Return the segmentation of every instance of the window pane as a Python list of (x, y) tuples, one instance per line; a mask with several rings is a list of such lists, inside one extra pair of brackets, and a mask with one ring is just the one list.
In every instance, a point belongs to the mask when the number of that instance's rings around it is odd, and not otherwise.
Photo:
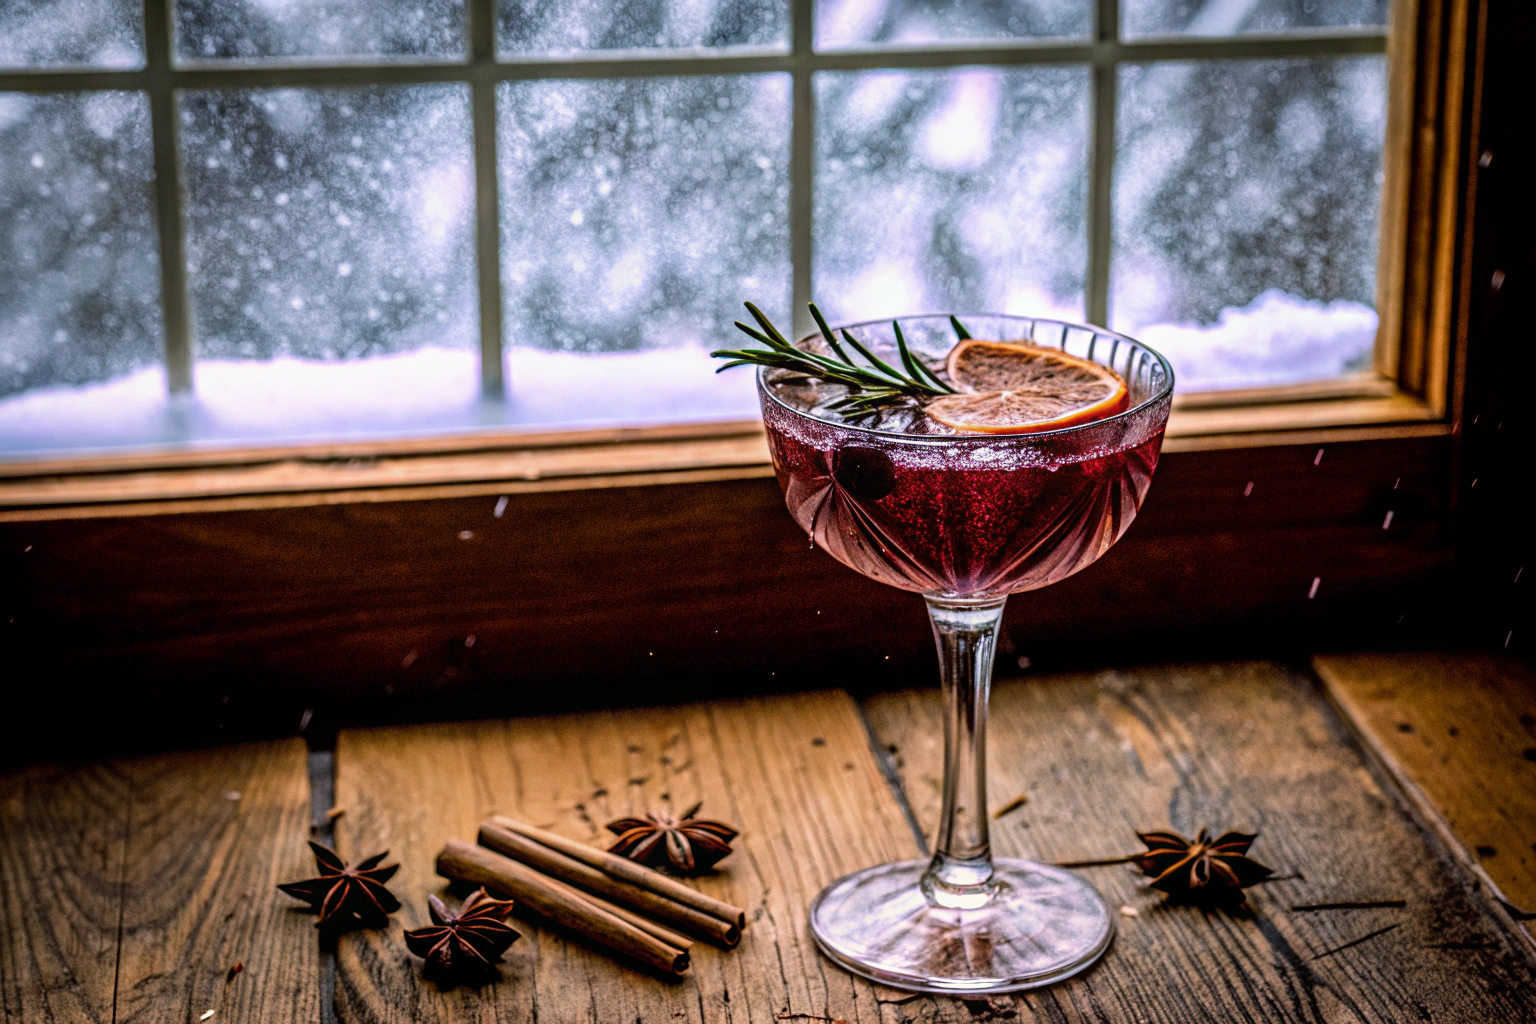
[[(117, 378), (160, 363), (163, 346), (159, 300), (158, 248), (153, 211), (153, 176), (148, 108), (144, 95), (124, 91), (42, 96), (0, 93), (0, 435), (0, 448), (30, 447), (38, 400), (73, 386)], [(158, 370), (147, 369), (150, 390), (163, 395), (164, 381)]]
[(1087, 68), (1039, 68), (1012, 70), (967, 69), (938, 72), (823, 73), (817, 76), (814, 278), (816, 300), (830, 316), (842, 319), (885, 317), (928, 310), (996, 311), (1082, 318), (1086, 249), (1086, 167), (1089, 83)]
[(228, 59), (297, 59), (335, 57), (426, 57), (451, 60), (465, 58), (465, 16), (463, 0), (175, 0), (176, 56), (181, 61)]
[(497, 46), (506, 55), (665, 48), (680, 49), (752, 46), (786, 49), (788, 42), (788, 0), (632, 0), (623, 4), (601, 0), (498, 0)]
[(0, 67), (36, 67), (81, 66), (123, 69), (137, 68), (143, 66), (142, 0), (9, 0), (0, 6)]
[(788, 75), (768, 75), (503, 83), (498, 89), (502, 247), (506, 340), (511, 353), (511, 379), (517, 415), (540, 419), (658, 419), (681, 415), (750, 414), (756, 409), (750, 372), (715, 375), (707, 351), (737, 336), (730, 323), (742, 314), (741, 301), (752, 300), (782, 323), (788, 319), (790, 279), (787, 225), (790, 85)]
[(1033, 37), (1079, 37), (1089, 34), (1093, 21), (1093, 0), (997, 0), (991, 3), (974, 0), (821, 0), (816, 5), (815, 37), (817, 49), (834, 49), (876, 44), (914, 44)]
[(1127, 36), (1182, 34), (1202, 36), (1217, 36), (1311, 28), (1385, 26), (1390, 0), (1120, 0), (1123, 14), (1123, 31)]
[(1385, 112), (1385, 60), (1377, 56), (1304, 60), (1226, 61), (1125, 66), (1120, 73), (1117, 156), (1114, 187), (1115, 245), (1112, 268), (1113, 323), (1165, 352), (1173, 361), (1184, 389), (1253, 386), (1318, 379), (1369, 367), (1377, 320), (1373, 306)]
[(198, 343), (197, 389), (201, 400), (249, 434), (431, 425), (433, 408), (459, 410), (477, 391), (473, 225), (474, 192), (467, 88), (447, 84), (336, 90), (193, 91), (182, 95), (181, 109), (190, 286)]

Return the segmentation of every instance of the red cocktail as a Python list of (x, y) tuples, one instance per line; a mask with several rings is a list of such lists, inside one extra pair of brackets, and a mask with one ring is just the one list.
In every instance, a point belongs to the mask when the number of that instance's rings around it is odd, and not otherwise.
[[(1113, 934), (1112, 919), (1092, 887), (1062, 869), (990, 855), (985, 776), (985, 715), (996, 632), (1008, 594), (1054, 583), (1090, 565), (1114, 544), (1133, 521), (1152, 479), (1171, 402), (1174, 374), (1165, 359), (1134, 340), (1101, 329), (1022, 317), (966, 316), (961, 329), (980, 339), (1020, 343), (1064, 363), (1113, 370), (1106, 376), (1125, 388), (1105, 414), (976, 434), (923, 410), (935, 402), (956, 402), (944, 368), (957, 339), (947, 316), (901, 319), (902, 336), (888, 323), (851, 324), (839, 345), (830, 330), (801, 340), (792, 348), (821, 357), (819, 365), (798, 365), (787, 344), (760, 359), (759, 390), (772, 458), (791, 513), (816, 545), (869, 578), (925, 595), (938, 644), (947, 709), (944, 808), (932, 860), (879, 865), (831, 883), (817, 898), (811, 910), (813, 932), (825, 953), (855, 973), (901, 988), (962, 994), (1013, 991), (1070, 977), (1102, 956)], [(848, 402), (870, 392), (838, 383), (835, 356), (860, 370), (881, 364), (914, 385), (906, 399)]]

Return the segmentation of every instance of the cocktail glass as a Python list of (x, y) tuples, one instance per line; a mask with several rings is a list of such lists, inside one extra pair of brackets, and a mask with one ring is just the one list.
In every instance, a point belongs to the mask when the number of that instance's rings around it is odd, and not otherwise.
[[(832, 882), (811, 906), (812, 933), (827, 956), (856, 974), (896, 987), (924, 992), (974, 994), (1014, 991), (1050, 984), (1083, 970), (1102, 955), (1113, 938), (1113, 920), (1099, 895), (1083, 880), (1059, 868), (990, 854), (985, 763), (986, 716), (996, 636), (1008, 594), (1050, 585), (1092, 564), (1116, 542), (1133, 520), (1152, 480), (1170, 407), (1174, 376), (1165, 358), (1133, 339), (1099, 328), (1037, 318), (978, 314), (959, 318), (974, 338), (1056, 348), (1110, 367), (1125, 378), (1129, 407), (1118, 415), (1059, 430), (1027, 434), (933, 434), (856, 426), (817, 411), (815, 389), (788, 380), (783, 370), (759, 369), (758, 389), (773, 462), (790, 511), (817, 547), (872, 579), (924, 595), (938, 649), (945, 711), (943, 808), (931, 859), (877, 865)], [(913, 352), (937, 366), (956, 339), (947, 315), (903, 318), (900, 325)], [(846, 329), (881, 357), (897, 354), (891, 323), (869, 321)], [(808, 336), (796, 345), (824, 353), (819, 336)]]

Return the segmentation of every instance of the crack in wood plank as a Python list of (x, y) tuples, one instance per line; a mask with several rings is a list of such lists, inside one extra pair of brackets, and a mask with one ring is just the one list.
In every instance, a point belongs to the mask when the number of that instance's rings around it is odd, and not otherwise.
[[(822, 885), (849, 870), (917, 854), (906, 821), (873, 757), (856, 705), (846, 694), (833, 691), (638, 711), (607, 711), (555, 717), (344, 731), (337, 744), (337, 799), (349, 812), (335, 824), (344, 855), (389, 846), (402, 865), (393, 887), (405, 905), (392, 932), (358, 935), (338, 950), (337, 1017), (348, 1024), (394, 1021), (608, 1021), (772, 1023), (777, 1013), (805, 1011), (845, 1017), (852, 1024), (894, 1023), (904, 1017), (879, 1001), (877, 988), (829, 966), (809, 935), (806, 907)], [(526, 935), (509, 950), (500, 983), (477, 990), (440, 991), (420, 978), (420, 963), (407, 956), (396, 932), (421, 923), (426, 893), (445, 891), (432, 860), (446, 838), (473, 839), (479, 820), (496, 811), (513, 815), (585, 841), (602, 841), (607, 817), (688, 805), (702, 798), (706, 815), (731, 821), (743, 831), (719, 873), (696, 880), (701, 889), (746, 908), (749, 920), (740, 948), (727, 952), (696, 945), (691, 974), (675, 984), (652, 978), (530, 920), (517, 925)]]
[[(1536, 676), (1521, 662), (1477, 652), (1419, 652), (1415, 653), (1319, 655), (1313, 665), (1334, 705), (1368, 750), (1446, 844), (1502, 900), (1514, 921), (1530, 920), (1514, 907), (1536, 910)], [(1536, 937), (1527, 926), (1523, 933), (1536, 944)]]
[[(33, 766), (0, 777), (0, 1019), (8, 1021), (152, 1021), (196, 1018), (210, 1008), (241, 1021), (315, 1020), (320, 1012), (314, 935), (309, 918), (294, 918), (273, 887), (306, 871), (309, 859), (303, 843), (309, 801), (302, 742), (289, 740), (70, 766)], [(229, 968), (238, 961), (244, 968), (230, 981)]]
[[(1349, 734), (1304, 675), (1275, 665), (1242, 663), (1104, 672), (998, 683), (993, 695), (988, 782), (994, 799), (1028, 791), (1029, 804), (991, 826), (995, 853), (1051, 861), (1104, 858), (1136, 847), (1135, 830), (1170, 826), (1190, 835), (1202, 825), (1261, 832), (1253, 854), (1293, 878), (1249, 890), (1253, 913), (1238, 915), (1168, 905), (1129, 864), (1084, 870), (1111, 906), (1135, 907), (1103, 963), (1078, 979), (1015, 999), (1020, 1020), (1142, 1024), (1243, 1021), (1263, 1022), (1536, 1021), (1536, 964), (1502, 916), (1417, 825), (1394, 791), (1383, 789)], [(896, 744), (916, 818), (930, 830), (938, 814), (938, 787), (910, 782), (938, 776), (942, 750), (939, 694), (927, 689), (871, 696), (863, 704), (882, 744)], [(1409, 905), (1334, 914), (1290, 913), (1290, 905), (1365, 896), (1403, 896)], [(1372, 931), (1372, 940), (1347, 949), (1340, 945)], [(1463, 945), (1430, 950), (1433, 940)]]

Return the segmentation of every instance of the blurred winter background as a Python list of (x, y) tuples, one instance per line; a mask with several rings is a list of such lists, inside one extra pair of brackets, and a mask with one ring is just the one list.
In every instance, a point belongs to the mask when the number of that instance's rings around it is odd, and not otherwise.
[[(189, 291), (196, 338), (195, 396), (166, 401), (151, 136), (147, 98), (132, 91), (0, 95), (0, 449), (13, 452), (193, 440), (322, 437), (488, 426), (751, 416), (755, 410), (749, 373), (715, 375), (706, 350), (728, 339), (743, 298), (789, 320), (790, 77), (770, 74), (506, 82), (497, 89), (503, 314), (509, 394), (503, 402), (479, 398), (471, 104), (466, 86), (445, 83), (357, 88), (186, 90), (178, 96)], [(1354, 56), (1128, 64), (1119, 69), (1110, 292), (1111, 323), (1170, 354), (1186, 391), (1320, 380), (1371, 365), (1376, 244), (1386, 98), (1384, 57)], [(1091, 89), (1086, 65), (818, 73), (815, 78), (814, 294), (833, 317), (851, 319), (955, 308), (1084, 317)], [(465, 48), (461, 0), (177, 0), (176, 57), (182, 62), (456, 60)], [(785, 0), (500, 0), (496, 40), (503, 55), (655, 50), (788, 49)], [(822, 50), (1089, 33), (1090, 0), (819, 0), (815, 29)], [(139, 0), (10, 0), (0, 7), (0, 67), (137, 68), (144, 60)], [(1220, 35), (1383, 24), (1388, 0), (1120, 0), (1125, 35)]]

